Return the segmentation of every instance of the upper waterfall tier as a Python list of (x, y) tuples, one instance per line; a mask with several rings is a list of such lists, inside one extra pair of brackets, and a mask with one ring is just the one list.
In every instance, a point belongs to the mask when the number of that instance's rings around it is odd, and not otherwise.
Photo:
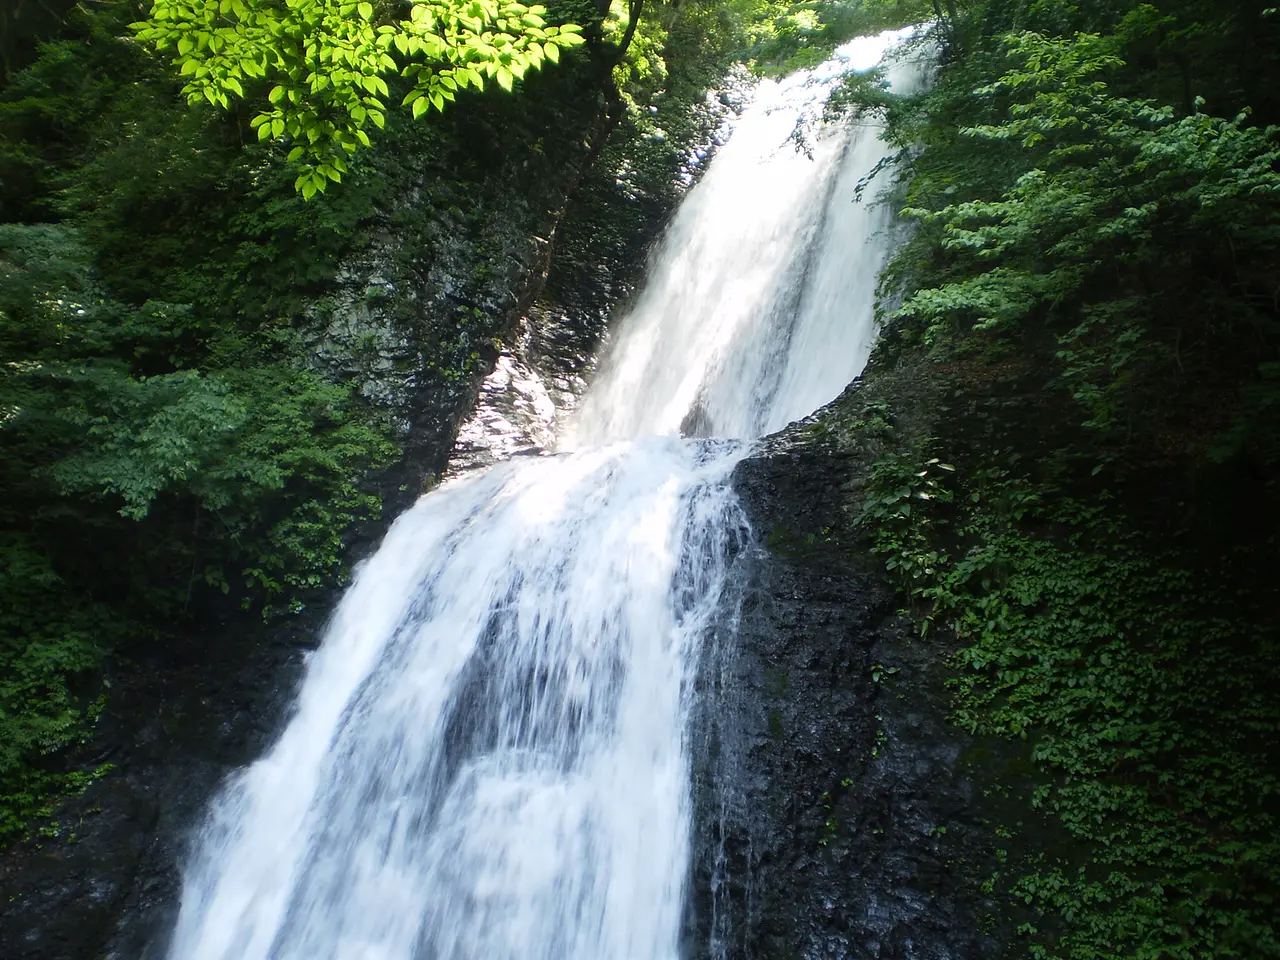
[[(881, 205), (855, 201), (855, 187), (887, 154), (876, 123), (822, 126), (823, 106), (845, 74), (876, 65), (909, 30), (852, 40), (822, 66), (776, 81), (765, 81), (704, 176), (682, 205), (654, 257), (646, 285), (613, 340), (566, 448), (655, 433), (752, 438), (771, 432), (831, 400), (864, 368), (874, 336), (875, 283), (889, 245), (890, 213)], [(923, 81), (925, 66), (906, 57), (889, 61), (887, 78), (896, 91), (912, 90)], [(797, 144), (796, 132), (804, 133), (808, 152)]]

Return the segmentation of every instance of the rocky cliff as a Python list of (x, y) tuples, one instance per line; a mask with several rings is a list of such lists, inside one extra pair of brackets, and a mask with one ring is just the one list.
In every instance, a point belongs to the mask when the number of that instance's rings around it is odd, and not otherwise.
[(753, 544), (742, 559), (742, 591), (725, 617), (732, 628), (704, 674), (706, 701), (698, 788), (699, 848), (690, 936), (714, 957), (767, 960), (880, 958), (964, 960), (998, 956), (1005, 933), (994, 920), (995, 904), (981, 889), (995, 864), (987, 821), (994, 807), (975, 744), (949, 723), (944, 639), (923, 639), (898, 611), (902, 601), (852, 524), (877, 448), (859, 426), (884, 395), (908, 399), (918, 421), (929, 398), (928, 380), (903, 370), (873, 370), (825, 409), (768, 439), (736, 469), (734, 480), (752, 526)]

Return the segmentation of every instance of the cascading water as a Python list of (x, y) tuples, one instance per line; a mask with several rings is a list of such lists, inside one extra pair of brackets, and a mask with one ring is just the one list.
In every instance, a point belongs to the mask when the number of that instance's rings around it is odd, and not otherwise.
[[(853, 186), (884, 154), (874, 129), (842, 128), (819, 137), (812, 160), (796, 154), (787, 138), (804, 114), (818, 110), (841, 73), (877, 62), (894, 34), (850, 43), (824, 68), (764, 85), (672, 225), (649, 280), (582, 409), (571, 453), (501, 465), (434, 491), (396, 521), (377, 553), (361, 567), (311, 661), (290, 722), (270, 753), (235, 777), (215, 803), (186, 874), (171, 960), (675, 960), (691, 865), (688, 718), (700, 642), (720, 607), (746, 525), (727, 481), (748, 440), (832, 399), (866, 362), (875, 273), (883, 254), (880, 214), (849, 204)], [(899, 63), (894, 80), (912, 82), (920, 70)], [(679, 432), (735, 440), (686, 440)]]
[[(820, 131), (807, 156), (794, 148), (791, 135), (803, 124), (816, 123), (833, 86), (849, 71), (874, 67), (899, 33), (851, 40), (826, 64), (762, 86), (700, 183), (684, 201), (653, 264), (649, 279), (604, 363), (601, 377), (584, 401), (576, 432), (578, 443), (657, 432), (753, 438), (772, 432), (835, 398), (865, 365), (874, 336), (875, 281), (888, 249), (889, 212), (881, 205), (853, 204), (856, 186), (886, 155), (877, 124), (854, 124)], [(894, 90), (908, 93), (924, 79), (923, 66), (904, 59), (889, 64), (888, 77)]]

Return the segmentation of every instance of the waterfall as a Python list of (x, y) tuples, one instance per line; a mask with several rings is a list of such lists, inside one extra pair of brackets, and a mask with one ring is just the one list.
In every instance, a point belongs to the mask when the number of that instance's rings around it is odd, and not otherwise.
[[(823, 132), (807, 159), (787, 139), (798, 122), (821, 106), (841, 74), (876, 63), (896, 34), (854, 41), (822, 68), (764, 84), (702, 181), (685, 199), (655, 259), (648, 285), (622, 324), (563, 454), (511, 462), (447, 483), (397, 519), (377, 552), (359, 568), (311, 660), (286, 729), (264, 757), (236, 775), (214, 801), (186, 869), (179, 919), (169, 948), (171, 960), (676, 960), (691, 865), (688, 720), (700, 647), (725, 598), (747, 526), (727, 480), (749, 441), (832, 398), (861, 370), (870, 341), (874, 278), (884, 253), (882, 214), (851, 203), (852, 185), (883, 156), (875, 128), (852, 125)], [(915, 80), (917, 68), (893, 66), (903, 83)]]
[[(772, 432), (835, 398), (865, 366), (873, 338), (876, 277), (886, 256), (889, 213), (883, 206), (853, 202), (856, 186), (887, 153), (877, 125), (863, 122), (810, 131), (809, 155), (797, 150), (791, 136), (804, 125), (816, 125), (830, 91), (847, 72), (875, 66), (902, 31), (850, 41), (825, 65), (761, 86), (702, 180), (682, 204), (652, 266), (649, 278), (602, 365), (602, 376), (585, 399), (574, 439), (580, 443), (651, 432), (753, 438)], [(888, 79), (897, 92), (910, 92), (922, 82), (921, 64), (904, 59), (888, 64)]]

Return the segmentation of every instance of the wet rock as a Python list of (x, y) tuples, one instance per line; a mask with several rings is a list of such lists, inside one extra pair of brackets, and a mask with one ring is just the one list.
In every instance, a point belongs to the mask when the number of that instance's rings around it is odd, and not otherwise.
[(757, 546), (745, 566), (736, 642), (705, 682), (711, 694), (700, 726), (703, 748), (697, 761), (697, 851), (690, 925), (696, 955), (733, 960), (799, 960), (884, 958), (888, 960), (980, 960), (1000, 953), (999, 938), (989, 934), (991, 908), (979, 888), (994, 867), (981, 790), (962, 761), (967, 739), (946, 721), (945, 651), (936, 640), (921, 640), (897, 614), (898, 600), (865, 546), (850, 533), (847, 490), (860, 465), (846, 447), (825, 440), (814, 417), (763, 443), (758, 454), (739, 464), (734, 480), (754, 529)]
[(516, 353), (504, 349), (491, 373), (482, 384), (474, 412), (461, 428), (449, 461), (448, 474), (454, 475), (480, 468), (517, 456), (538, 455), (555, 448), (555, 431), (559, 410), (542, 378)]

